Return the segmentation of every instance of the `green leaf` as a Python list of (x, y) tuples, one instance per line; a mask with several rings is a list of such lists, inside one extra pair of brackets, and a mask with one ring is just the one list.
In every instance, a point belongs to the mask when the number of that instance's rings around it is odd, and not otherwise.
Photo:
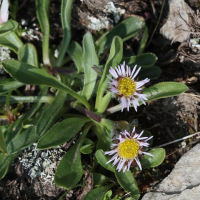
[(113, 180), (99, 173), (94, 173), (92, 174), (93, 176), (93, 183), (95, 187), (103, 186), (104, 184), (111, 180)]
[(18, 23), (17, 22), (12, 20), (8, 20), (8, 21), (0, 25), (0, 37), (4, 36), (15, 30), (18, 26)]
[(84, 200), (102, 200), (104, 196), (110, 188), (114, 186), (114, 184), (110, 184), (110, 185), (104, 187), (100, 187), (92, 190), (88, 193), (86, 195), (83, 199)]
[(140, 71), (137, 77), (139, 77), (139, 80), (145, 80), (143, 79), (148, 78), (152, 80), (157, 79), (160, 75), (162, 71), (159, 67), (155, 66), (151, 66), (153, 67), (150, 67), (146, 69)]
[(78, 73), (84, 72), (84, 67), (83, 69), (82, 62), (83, 62), (82, 59), (83, 52), (82, 48), (78, 43), (73, 41), (69, 46), (67, 50), (67, 52), (75, 63), (76, 66), (78, 70)]
[(104, 154), (103, 150), (97, 150), (95, 154), (95, 156), (97, 159), (99, 163), (99, 164), (108, 170), (113, 171), (111, 172), (115, 172), (115, 168), (113, 167), (111, 163), (106, 164), (109, 160), (110, 159), (106, 156)]
[(7, 93), (16, 89), (17, 88), (18, 88), (24, 85), (25, 84), (18, 81), (10, 81), (12, 82), (8, 82), (1, 84), (0, 85), (0, 94)]
[(7, 150), (4, 137), (4, 134), (3, 134), (1, 126), (0, 127), (0, 151), (5, 154), (7, 155)]
[(1, 37), (0, 38), (0, 45), (3, 46), (7, 47), (13, 51), (17, 54), (18, 52), (18, 50), (23, 44), (21, 40), (19, 38), (15, 33), (16, 32), (12, 32), (10, 33), (5, 35)]
[(123, 41), (125, 41), (133, 37), (139, 33), (144, 27), (145, 26), (145, 22), (143, 21), (138, 17), (131, 17), (123, 21), (105, 34), (96, 42), (98, 53), (99, 54), (103, 53), (104, 51), (110, 48), (112, 41), (112, 39), (116, 36), (117, 36), (121, 37)]
[(101, 113), (106, 109), (107, 105), (106, 103), (109, 102), (104, 100), (102, 104), (102, 101), (103, 95), (107, 87), (108, 83), (107, 83), (109, 79), (107, 77), (110, 67), (114, 68), (114, 67), (118, 66), (118, 65), (121, 61), (123, 54), (123, 42), (121, 38), (117, 36), (113, 39), (110, 51), (110, 54), (105, 66), (102, 77), (101, 78), (98, 89), (97, 94), (95, 108), (96, 109)]
[(41, 115), (38, 121), (36, 128), (36, 134), (37, 132), (38, 136), (42, 136), (49, 128), (52, 123), (57, 119), (58, 115), (59, 114), (61, 109), (63, 109), (63, 106), (65, 102), (67, 95), (65, 92), (59, 91), (58, 91), (57, 95), (52, 104), (47, 108), (45, 110)]
[(143, 169), (155, 167), (161, 164), (165, 158), (165, 150), (162, 148), (157, 148), (153, 149), (147, 152), (150, 153), (154, 156), (152, 157), (153, 156), (144, 155), (144, 159), (141, 159), (140, 162), (142, 166)]
[[(10, 104), (21, 103), (32, 103), (36, 102), (45, 103), (51, 104), (54, 98), (55, 97), (47, 96), (41, 96), (43, 97), (37, 96), (10, 96)], [(0, 104), (5, 104), (6, 102), (6, 100), (7, 96), (0, 96)]]
[(64, 84), (56, 79), (56, 78), (52, 76), (43, 70), (37, 68), (32, 66), (25, 63), (20, 62), (15, 60), (6, 60), (4, 61), (3, 62), (3, 66), (6, 71), (14, 78), (19, 81), (26, 84), (33, 85), (45, 85), (59, 89), (68, 93), (72, 96), (77, 99), (82, 103), (90, 110), (91, 108), (90, 104), (82, 97), (80, 95)]
[(54, 180), (57, 186), (64, 187), (68, 189), (69, 189), (76, 185), (80, 180), (83, 174), (83, 170), (82, 166), (81, 159), (80, 149), (83, 143), (92, 124), (88, 123), (84, 128), (83, 132), (80, 136), (76, 142), (64, 156), (60, 162), (57, 168), (55, 175)]
[(147, 26), (145, 26), (143, 34), (141, 39), (139, 48), (138, 53), (138, 55), (142, 54), (145, 48), (148, 37), (148, 30)]
[(58, 123), (52, 128), (42, 137), (40, 139), (37, 144), (37, 149), (41, 149), (40, 150), (49, 148), (60, 145), (68, 141), (69, 140), (80, 131), (83, 126), (86, 122), (90, 121), (90, 119), (86, 118), (70, 118), (63, 120), (64, 121)]
[(80, 150), (80, 152), (84, 154), (88, 154), (92, 153), (91, 144), (87, 144), (87, 145), (82, 146)]
[(116, 169), (115, 171), (115, 175), (118, 181), (118, 182), (123, 189), (127, 192), (130, 192), (131, 197), (132, 197), (136, 200), (138, 200), (140, 196), (139, 191), (136, 180), (135, 179), (131, 171), (130, 170), (128, 171), (123, 172), (123, 171), (122, 169), (119, 173)]
[(143, 90), (143, 93), (147, 95), (148, 96), (146, 96), (148, 100), (147, 102), (149, 102), (156, 99), (164, 98), (174, 96), (176, 96), (188, 90), (188, 87), (184, 84), (176, 82), (163, 82), (159, 83)]
[(87, 100), (89, 100), (91, 96), (95, 86), (96, 83), (97, 73), (91, 68), (95, 65), (99, 66), (99, 61), (96, 53), (93, 41), (92, 35), (89, 32), (84, 36), (83, 41), (83, 66), (85, 75), (84, 78), (84, 86), (81, 95), (85, 97), (86, 97)]
[(59, 53), (58, 57), (54, 65), (58, 67), (60, 67), (62, 64), (65, 54), (67, 51), (68, 46), (71, 39), (71, 13), (73, 0), (62, 0), (61, 9), (61, 17), (63, 32), (63, 39), (61, 47)]
[(39, 21), (43, 35), (42, 41), (43, 59), (44, 64), (50, 66), (49, 51), (49, 41), (50, 27), (49, 20), (50, 2), (52, 0), (36, 0), (36, 11), (37, 17)]
[(14, 159), (18, 156), (19, 152), (18, 153), (11, 155), (6, 156), (5, 154), (0, 154), (0, 180), (5, 176), (9, 168), (9, 167)]
[(136, 65), (139, 67), (143, 68), (147, 68), (152, 66), (157, 62), (157, 58), (155, 54), (151, 53), (147, 53), (143, 54), (135, 56), (127, 57), (123, 57), (123, 61), (125, 61), (126, 65), (131, 66), (129, 67), (134, 67)]
[(19, 50), (18, 53), (18, 60), (20, 61), (36, 67), (39, 67), (38, 59), (37, 54), (36, 48), (31, 44), (27, 44), (23, 45)]

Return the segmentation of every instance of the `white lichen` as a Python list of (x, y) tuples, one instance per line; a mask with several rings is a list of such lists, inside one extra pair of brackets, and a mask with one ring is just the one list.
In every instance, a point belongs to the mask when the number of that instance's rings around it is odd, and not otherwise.
[(56, 169), (58, 164), (62, 158), (64, 154), (64, 152), (61, 148), (60, 146), (55, 147), (55, 148), (44, 150), (39, 154), (40, 151), (36, 149), (36, 143), (34, 143), (34, 144), (25, 149), (18, 158), (19, 160), (19, 162), (21, 162), (25, 169), (29, 169), (28, 175), (33, 179), (40, 176), (44, 181), (45, 182), (50, 182), (52, 185), (53, 183), (55, 172)]
[(98, 31), (102, 29), (107, 29), (109, 25), (109, 21), (110, 21), (107, 17), (103, 17), (100, 19), (93, 17), (88, 16), (88, 18), (90, 21), (91, 23), (87, 26), (91, 29), (94, 30), (98, 30)]
[(112, 2), (108, 2), (107, 6), (106, 4), (104, 11), (103, 9), (104, 12), (113, 14), (115, 22), (116, 23), (118, 23), (121, 17), (121, 14), (122, 16), (125, 12), (125, 9), (117, 8), (115, 6), (113, 2), (111, 1)]

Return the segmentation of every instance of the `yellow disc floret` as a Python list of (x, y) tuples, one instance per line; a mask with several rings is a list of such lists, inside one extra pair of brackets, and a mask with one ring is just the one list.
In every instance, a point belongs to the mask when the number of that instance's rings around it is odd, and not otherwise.
[(131, 97), (135, 91), (136, 89), (136, 83), (128, 77), (124, 77), (126, 78), (121, 78), (119, 79), (117, 88), (119, 91), (119, 95), (122, 95), (126, 97)]
[(140, 147), (138, 142), (136, 141), (138, 140), (132, 139), (125, 139), (125, 141), (118, 145), (118, 152), (120, 157), (123, 158), (128, 159), (132, 159), (138, 155), (139, 147)]

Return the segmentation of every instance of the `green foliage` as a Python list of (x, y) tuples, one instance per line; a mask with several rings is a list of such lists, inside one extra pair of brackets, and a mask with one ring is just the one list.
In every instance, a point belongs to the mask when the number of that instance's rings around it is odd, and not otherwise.
[(15, 30), (18, 26), (18, 23), (16, 21), (10, 20), (0, 25), (0, 37), (4, 36), (10, 33)]

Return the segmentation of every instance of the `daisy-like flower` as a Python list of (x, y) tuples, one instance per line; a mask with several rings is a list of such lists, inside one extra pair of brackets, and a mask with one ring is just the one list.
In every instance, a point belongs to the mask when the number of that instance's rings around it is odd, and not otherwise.
[(2, 0), (1, 2), (0, 17), (0, 24), (2, 24), (8, 21), (9, 11), (8, 12), (9, 7), (9, 3), (8, 0)]
[(136, 64), (134, 68), (131, 73), (131, 69), (130, 67), (126, 65), (126, 70), (125, 67), (125, 62), (120, 66), (119, 66), (114, 69), (111, 67), (109, 71), (113, 78), (112, 79), (110, 76), (106, 76), (112, 81), (108, 82), (109, 83), (111, 87), (111, 92), (115, 94), (118, 99), (120, 99), (121, 103), (122, 103), (122, 107), (121, 112), (126, 107), (128, 111), (131, 104), (132, 103), (136, 111), (137, 111), (137, 106), (139, 106), (139, 102), (135, 99), (137, 98), (145, 105), (144, 99), (145, 100), (147, 100), (146, 95), (141, 93), (142, 91), (142, 86), (146, 83), (150, 81), (151, 80), (147, 78), (141, 81), (139, 81), (135, 80), (135, 78), (138, 74), (141, 68), (142, 67), (139, 67), (136, 72), (137, 65)]
[(142, 168), (141, 164), (139, 160), (140, 157), (143, 157), (143, 153), (150, 156), (154, 156), (152, 154), (148, 153), (143, 150), (143, 147), (147, 147), (150, 145), (147, 141), (151, 139), (153, 136), (149, 137), (141, 137), (144, 131), (143, 131), (139, 134), (135, 133), (135, 127), (132, 132), (133, 133), (128, 133), (127, 131), (121, 132), (118, 138), (117, 138), (113, 140), (117, 142), (111, 145), (111, 151), (106, 151), (105, 154), (112, 155), (114, 156), (106, 163), (109, 163), (113, 161), (114, 161), (112, 165), (117, 165), (117, 169), (119, 173), (120, 172), (124, 166), (123, 172), (128, 171), (130, 168), (131, 164), (133, 164), (133, 166), (139, 166), (140, 170), (142, 170)]

